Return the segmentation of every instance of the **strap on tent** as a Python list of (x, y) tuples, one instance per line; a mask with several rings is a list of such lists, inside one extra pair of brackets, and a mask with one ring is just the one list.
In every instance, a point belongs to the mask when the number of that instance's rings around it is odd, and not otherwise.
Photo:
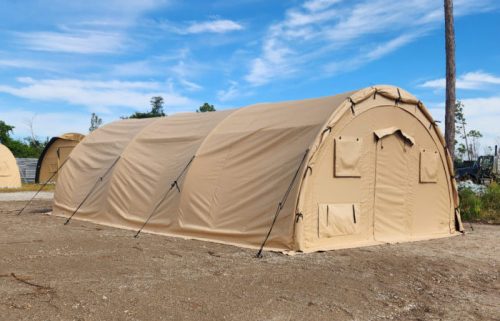
[(395, 105), (399, 105), (401, 103), (402, 99), (402, 98), (399, 88), (397, 88), (398, 97), (395, 101)]
[(17, 214), (18, 215), (20, 215), (31, 203), (39, 193), (55, 176), (59, 171), (66, 163), (70, 158), (69, 156), (56, 170), (45, 182), (37, 191), (34, 195), (25, 205)]
[(431, 129), (433, 125), (435, 126), (439, 126), (437, 124), (442, 122), (438, 120), (433, 120), (435, 121), (430, 122), (429, 126), (429, 130)]
[(275, 223), (279, 215), (285, 204), (287, 199), (296, 179), (309, 151), (309, 149), (307, 149), (304, 154), (300, 163), (290, 183), (287, 190), (278, 204), (274, 217), (268, 232), (265, 238), (260, 247), (260, 248), (255, 257), (257, 258), (261, 258), (263, 249), (271, 233)]
[(348, 100), (351, 104), (350, 108), (353, 116), (354, 114), (355, 116), (355, 112), (354, 108), (356, 104), (351, 97), (348, 97)]
[(69, 218), (68, 218), (64, 224), (65, 225), (67, 225), (80, 208), (85, 202), (95, 189), (98, 185), (103, 179), (111, 170), (117, 163), (118, 161), (121, 157), (121, 156), (122, 155), (118, 156), (112, 164), (106, 171), (102, 176), (100, 176), (91, 189)]
[(134, 237), (137, 238), (143, 229), (156, 212), (156, 211), (160, 205), (166, 198), (171, 190), (172, 190), (175, 186), (180, 194), (181, 191), (179, 187), (178, 182), (178, 181), (183, 175), (194, 159), (196, 155), (193, 155), (189, 161), (183, 169), (178, 176), (172, 183), (167, 191), (161, 199), (155, 206), (146, 220), (141, 227), (137, 232)]

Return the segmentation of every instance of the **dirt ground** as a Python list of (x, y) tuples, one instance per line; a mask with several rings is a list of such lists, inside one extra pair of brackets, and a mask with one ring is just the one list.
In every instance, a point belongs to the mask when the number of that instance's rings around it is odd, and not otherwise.
[(50, 209), (50, 201), (36, 201), (26, 214), (16, 216), (14, 210), (20, 208), (24, 202), (0, 202), (0, 320), (276, 320), (500, 320), (500, 226), (477, 225), (464, 236), (421, 242), (343, 250), (292, 256), (266, 252), (263, 259), (254, 259), (255, 251), (212, 243), (144, 234), (134, 240), (133, 232), (74, 221), (65, 227), (61, 218), (39, 214)]

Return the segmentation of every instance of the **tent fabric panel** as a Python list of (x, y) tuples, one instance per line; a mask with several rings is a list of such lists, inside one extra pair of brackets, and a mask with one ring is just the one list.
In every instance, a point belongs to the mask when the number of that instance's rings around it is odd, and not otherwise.
[(16, 160), (10, 150), (4, 145), (0, 144), (0, 188), (17, 188), (21, 187), (21, 180), (19, 168), (17, 164)]
[(106, 185), (109, 181), (111, 175), (106, 175), (97, 185), (96, 190), (92, 192), (92, 188), (100, 178), (114, 163), (135, 135), (154, 120), (152, 119), (143, 119), (141, 120), (127, 120), (112, 123), (99, 128), (86, 137), (83, 141), (76, 146), (64, 167), (60, 170), (58, 184), (57, 182), (54, 197), (53, 212), (58, 215), (66, 216), (71, 214), (83, 200), (87, 194), (91, 194), (83, 207), (79, 211), (79, 215), (90, 215), (94, 218), (99, 217), (99, 212), (103, 207), (105, 197)]
[[(295, 102), (290, 102), (275, 104), (260, 104), (241, 109), (234, 113), (215, 129), (199, 150), (197, 158), (190, 169), (185, 182), (185, 190), (190, 193), (183, 193), (180, 206), (181, 227), (183, 232), (195, 237), (206, 237), (210, 235), (225, 242), (247, 246), (258, 247), (263, 240), (271, 224), (279, 202), (287, 190), (304, 154), (328, 117), (337, 106), (338, 96)], [(290, 195), (276, 222), (266, 247), (275, 249), (290, 250), (293, 246), (293, 237), (295, 200), (300, 178), (292, 186)]]
[(139, 228), (153, 212), (153, 217), (148, 223), (144, 230), (153, 232), (174, 228), (177, 224), (177, 206), (180, 195), (177, 188), (184, 190), (183, 181), (184, 176), (179, 179), (178, 185), (167, 194), (173, 183), (196, 153), (198, 149), (210, 131), (234, 111), (230, 110), (218, 113), (207, 113), (202, 115), (191, 113), (179, 114), (163, 118), (151, 124), (137, 135), (122, 154), (122, 161), (113, 174), (106, 201), (105, 209), (99, 218), (101, 223), (108, 223), (127, 228)]
[(73, 141), (78, 142), (82, 141), (85, 137), (85, 135), (78, 133), (66, 133), (64, 134), (56, 137), (58, 138), (69, 141)]
[(374, 239), (378, 241), (387, 242), (392, 242), (407, 239), (410, 234), (410, 220), (413, 213), (407, 209), (408, 200), (407, 196), (412, 194), (408, 170), (409, 162), (409, 157), (405, 146), (404, 137), (396, 135), (396, 131), (389, 136), (385, 136), (383, 140), (378, 140), (376, 144), (377, 148), (376, 157), (373, 216), (374, 214)]

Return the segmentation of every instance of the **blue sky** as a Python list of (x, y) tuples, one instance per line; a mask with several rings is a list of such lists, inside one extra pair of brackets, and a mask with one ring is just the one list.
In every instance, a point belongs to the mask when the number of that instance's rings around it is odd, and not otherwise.
[[(91, 113), (96, 112), (106, 123), (135, 111), (148, 109), (150, 96), (161, 95), (165, 100), (167, 113), (193, 111), (205, 101), (214, 104), (218, 110), (261, 102), (290, 100), (330, 95), (383, 83), (397, 85), (417, 95), (430, 109), (435, 118), (441, 120), (444, 113), (444, 41), (442, 1), (436, 0), (305, 0), (182, 1), (178, 0), (106, 0), (69, 1), (57, 0), (2, 0), (0, 7), (0, 119), (16, 126), (15, 135), (22, 138), (30, 133), (29, 122), (38, 136), (52, 136), (71, 131), (87, 132)], [(470, 127), (484, 132), (483, 146), (500, 143), (500, 50), (500, 3), (496, 0), (455, 0), (457, 55), (458, 97), (464, 101)]]

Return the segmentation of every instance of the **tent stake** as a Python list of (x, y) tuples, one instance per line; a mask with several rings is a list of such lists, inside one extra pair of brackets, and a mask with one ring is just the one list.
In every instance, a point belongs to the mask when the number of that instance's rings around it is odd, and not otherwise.
[(69, 156), (61, 165), (61, 166), (57, 168), (57, 169), (45, 182), (37, 191), (34, 195), (25, 205), (16, 215), (20, 215), (31, 203), (39, 193), (55, 176), (59, 171), (66, 163), (70, 158)]
[(187, 164), (183, 169), (176, 179), (174, 180), (167, 191), (162, 198), (155, 206), (146, 220), (141, 227), (134, 236), (134, 238), (138, 238), (139, 235), (143, 229), (147, 224), (152, 217), (153, 216), (160, 205), (166, 198), (171, 190), (172, 190), (175, 186), (180, 194), (181, 191), (179, 187), (178, 182), (178, 181), (182, 176), (195, 158), (195, 155), (193, 155)]
[(71, 215), (66, 221), (63, 225), (67, 225), (80, 208), (88, 198), (95, 189), (99, 183), (100, 181), (101, 183), (103, 179), (111, 170), (117, 163), (121, 156), (118, 156), (111, 166), (107, 169), (105, 173), (100, 177), (98, 179), (95, 183), (91, 189), (82, 201)]
[(271, 233), (275, 223), (279, 215), (285, 204), (287, 199), (296, 179), (309, 151), (309, 149), (307, 149), (303, 156), (303, 157), (290, 183), (287, 190), (279, 203), (277, 208), (272, 222), (268, 232), (265, 238), (260, 247), (260, 248), (255, 257), (258, 258), (262, 258), (262, 252), (265, 245)]

